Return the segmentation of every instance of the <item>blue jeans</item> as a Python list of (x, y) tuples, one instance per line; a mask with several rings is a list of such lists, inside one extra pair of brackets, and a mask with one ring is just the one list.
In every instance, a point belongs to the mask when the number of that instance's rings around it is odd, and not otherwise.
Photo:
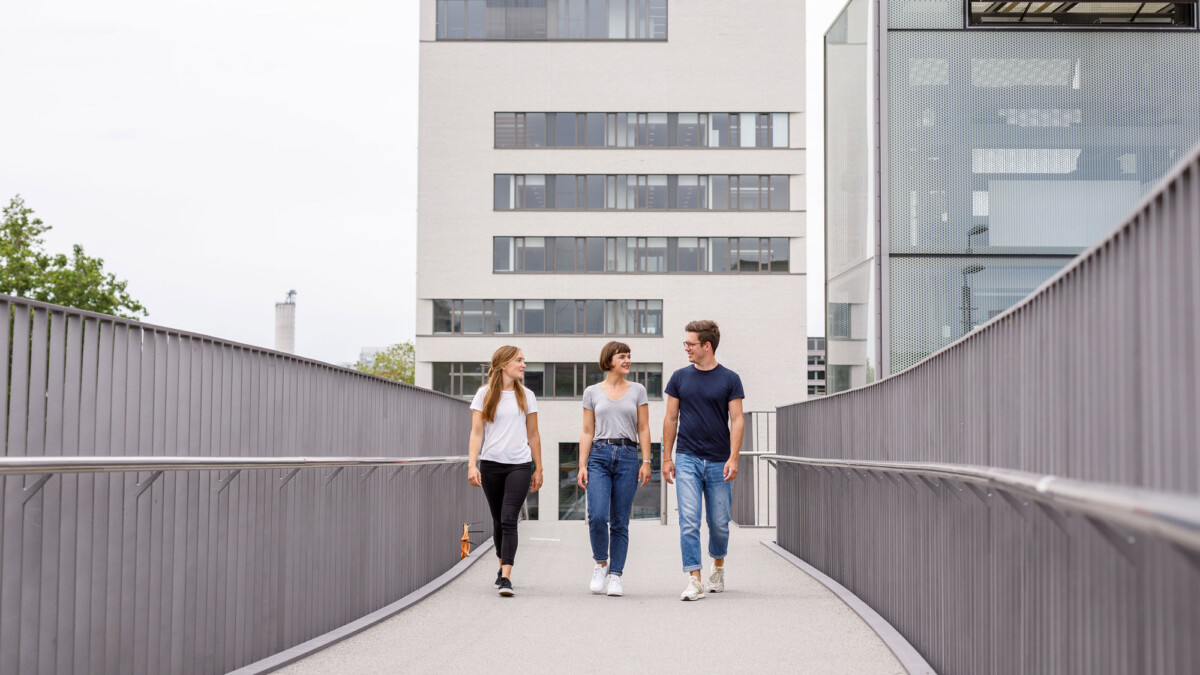
[(636, 446), (616, 446), (598, 443), (593, 445), (587, 462), (588, 480), (586, 491), (589, 531), (593, 557), (596, 562), (609, 561), (609, 574), (621, 576), (627, 555), (629, 539), (628, 529), (641, 461), (641, 454)]
[(732, 483), (725, 481), (723, 476), (724, 462), (704, 460), (687, 453), (677, 452), (675, 460), (676, 470), (676, 486), (679, 515), (681, 551), (684, 571), (689, 572), (702, 569), (700, 545), (700, 521), (702, 498), (704, 503), (709, 533), (708, 553), (714, 559), (725, 559), (728, 548), (730, 512), (732, 493)]

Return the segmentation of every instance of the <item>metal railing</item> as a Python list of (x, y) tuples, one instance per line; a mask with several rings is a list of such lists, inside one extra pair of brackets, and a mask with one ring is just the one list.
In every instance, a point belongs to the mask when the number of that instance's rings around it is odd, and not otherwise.
[[(969, 492), (985, 503), (998, 492), (1006, 494), (1005, 501), (1028, 500), (1059, 510), (1062, 517), (1074, 515), (1090, 519), (1097, 528), (1115, 524), (1137, 534), (1152, 536), (1192, 551), (1200, 552), (1200, 498), (1194, 496), (1135, 489), (1120, 485), (1089, 483), (1048, 475), (1000, 469), (934, 463), (878, 462), (855, 460), (824, 460), (764, 453), (762, 460), (819, 469), (831, 469), (831, 475), (840, 474), (842, 478), (865, 480), (868, 472), (905, 478), (909, 487), (920, 491), (922, 486), (935, 492), (940, 488), (949, 488), (961, 493)], [(1126, 536), (1114, 540), (1123, 546), (1135, 543)], [(1061, 517), (1051, 516), (1059, 524), (1064, 523)]]
[(460, 470), (470, 425), (466, 401), (290, 355), (127, 320), (0, 296), (0, 309), (9, 326), (1, 331), (0, 394), (0, 524), (0, 672), (218, 673), (236, 669), (302, 643), (398, 600), (457, 564), (464, 523), (474, 523), (476, 542), (491, 535), (483, 494), (467, 485)]
[(760, 456), (776, 452), (775, 433), (776, 411), (744, 411), (744, 431), (738, 466), (738, 477), (732, 484), (731, 519), (743, 527), (770, 527), (773, 521), (776, 504), (773, 498), (774, 470), (772, 465), (761, 463)]
[[(894, 625), (941, 672), (1200, 672), (1200, 602), (1200, 557), (1194, 547), (1163, 530), (1145, 529), (1111, 509), (1060, 508), (1034, 492), (1008, 487), (984, 491), (966, 472), (1010, 470), (1057, 477), (1044, 486), (1051, 494), (1087, 483), (1088, 503), (1105, 493), (1136, 509), (1156, 509), (1167, 501), (1179, 506), (1173, 516), (1191, 528), (1198, 516), (1195, 498), (1200, 492), (1200, 395), (1200, 147), (1166, 176), (1121, 226), (1020, 303), (915, 367), (866, 387), (779, 409), (779, 453), (810, 462), (892, 463), (887, 471), (780, 464), (778, 542), (854, 592)], [(908, 463), (944, 465), (941, 479), (927, 472), (911, 479), (893, 469)]]

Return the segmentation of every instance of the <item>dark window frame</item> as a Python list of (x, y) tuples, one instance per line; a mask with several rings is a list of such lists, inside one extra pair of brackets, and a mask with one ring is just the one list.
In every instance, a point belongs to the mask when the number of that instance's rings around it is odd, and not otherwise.
[[(525, 242), (527, 238), (542, 239), (545, 252), (558, 248), (558, 238), (575, 239), (572, 251), (577, 251), (590, 237), (545, 237), (495, 236), (493, 240), (493, 249), (504, 239), (511, 247), (512, 269), (497, 269), (493, 255), (493, 274), (500, 274), (787, 274), (791, 273), (790, 241), (788, 237), (684, 237), (697, 240), (699, 270), (678, 270), (678, 237), (604, 237), (605, 270), (588, 270), (586, 264), (582, 269), (577, 265), (569, 270), (558, 270), (548, 254), (542, 269), (526, 270)], [(657, 251), (658, 246), (651, 247), (651, 241), (665, 240), (663, 260), (665, 269), (649, 270), (651, 250)], [(757, 245), (756, 263), (748, 258), (744, 270), (740, 254), (742, 239)], [(716, 258), (723, 253), (726, 260), (720, 262)], [(714, 270), (710, 262), (724, 269)]]
[[(666, 42), (669, 36), (669, 0), (645, 0), (643, 13), (637, 11), (639, 2), (632, 2), (628, 4), (623, 30), (626, 37), (608, 37), (612, 30), (611, 17), (609, 13), (608, 0), (597, 0), (604, 3), (606, 22), (604, 37), (589, 37), (596, 27), (587, 25), (594, 12), (588, 10), (589, 0), (583, 0), (583, 21), (579, 36), (558, 37), (558, 33), (566, 25), (568, 36), (572, 29), (568, 17), (556, 17), (552, 23), (548, 3), (543, 9), (543, 23), (523, 25), (521, 16), (509, 16), (509, 10), (534, 9), (519, 4), (511, 7), (505, 6), (490, 16), (486, 5), (482, 19), (482, 36), (470, 37), (469, 4), (464, 0), (435, 0), (435, 40), (442, 42), (470, 42), (479, 41), (514, 42)], [(458, 27), (450, 26), (446, 9), (450, 3), (462, 3), (462, 37), (447, 37), (448, 32)], [(533, 34), (507, 37), (509, 31), (515, 32), (522, 26), (532, 29)], [(503, 35), (489, 35), (489, 29), (498, 26)], [(645, 37), (629, 36), (644, 29)]]
[[(534, 393), (539, 399), (556, 400), (580, 400), (587, 386), (603, 380), (603, 374), (595, 362), (530, 362), (529, 367), (536, 367), (543, 376), (543, 393)], [(477, 376), (481, 378), (481, 386), (486, 383), (486, 375), (489, 365), (485, 362), (432, 362), (436, 380), (445, 370), (449, 370), (450, 391), (441, 391), (453, 396), (473, 397), (478, 388), (467, 390), (463, 382)], [(663, 400), (665, 385), (663, 364), (659, 362), (635, 362), (631, 365), (630, 380), (646, 385), (648, 399), (655, 401)], [(560, 375), (566, 376), (569, 372), (569, 377), (562, 377), (564, 383), (569, 379), (571, 394), (561, 396), (554, 393)]]
[[(493, 173), (493, 212), (523, 211), (660, 212), (791, 212), (790, 174), (517, 174)], [(696, 177), (698, 191), (704, 194), (697, 207), (679, 207), (678, 186), (680, 177)], [(569, 186), (573, 181), (574, 191), (569, 187), (561, 192), (574, 195), (573, 206), (564, 208), (555, 203), (560, 184)], [(605, 193), (604, 198), (589, 201), (588, 182), (596, 186), (602, 185)], [(512, 203), (512, 207), (498, 207), (498, 196), (501, 190), (512, 197), (504, 203)], [(540, 189), (532, 184), (530, 178), (540, 181)], [(722, 200), (719, 192), (726, 192)]]
[[(963, 0), (963, 29), (973, 31), (1044, 31), (1129, 32), (1162, 31), (1174, 32), (1187, 31), (1200, 31), (1199, 8), (1195, 3), (1188, 2), (1170, 3), (1177, 5), (1185, 5), (1189, 11), (1188, 24), (1159, 25), (1147, 23), (1133, 23), (1123, 24), (1115, 22), (1102, 24), (1088, 23), (1059, 23), (1051, 21), (1030, 23), (1018, 22), (974, 23), (973, 18), (972, 0)], [(1107, 2), (1115, 4), (1117, 0), (1100, 0), (1101, 3)], [(990, 4), (999, 5), (1009, 4), (1004, 2), (996, 2)]]
[[(493, 115), (493, 149), (538, 149), (555, 148), (620, 150), (661, 149), (784, 150), (794, 149), (787, 146), (775, 146), (775, 135), (782, 132), (775, 122), (775, 115), (786, 115), (789, 142), (791, 137), (791, 113), (783, 111), (751, 113), (757, 118), (751, 125), (756, 137), (756, 145), (743, 147), (740, 143), (740, 118), (745, 115), (735, 112), (596, 112), (592, 111), (580, 112), (496, 111)], [(682, 145), (679, 141), (679, 115), (697, 115), (698, 145)], [(559, 116), (575, 115), (575, 140), (573, 145), (557, 144), (555, 129)], [(667, 114), (666, 146), (650, 145), (649, 115)], [(725, 115), (728, 134), (715, 145), (710, 144), (711, 124), (716, 124), (716, 115)], [(543, 137), (529, 142), (527, 115), (543, 115)], [(588, 119), (592, 115), (604, 116), (603, 138), (598, 140), (590, 137)], [(513, 145), (499, 143), (502, 122), (506, 129), (511, 124)]]
[[(663, 337), (662, 326), (663, 299), (553, 299), (531, 298), (509, 299), (459, 299), (439, 298), (432, 300), (434, 324), (433, 336), (454, 336), (459, 337), (507, 335), (592, 337), (599, 336), (630, 337)], [(464, 333), (464, 305), (466, 301), (482, 302), (482, 332)], [(555, 312), (559, 303), (564, 303), (565, 311), (573, 315), (572, 332), (559, 332), (554, 321), (550, 322), (550, 329), (546, 330), (545, 314)], [(542, 310), (530, 310), (542, 313), (541, 331), (526, 332), (526, 305), (531, 301), (543, 303)], [(510, 303), (509, 323), (511, 330), (507, 332), (496, 332), (496, 306), (498, 302)], [(450, 307), (449, 320), (450, 330), (437, 330), (439, 307), (444, 307), (447, 302)], [(599, 309), (600, 332), (594, 330), (596, 309)], [(656, 332), (650, 332), (651, 317), (657, 317)], [(609, 330), (608, 326), (625, 325), (625, 331)], [(618, 313), (625, 315), (625, 321), (618, 321)], [(589, 316), (593, 323), (589, 327)]]

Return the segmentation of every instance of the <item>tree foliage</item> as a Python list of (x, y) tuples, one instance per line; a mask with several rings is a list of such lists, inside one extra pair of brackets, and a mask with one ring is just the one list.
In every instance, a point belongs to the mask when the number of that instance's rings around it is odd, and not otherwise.
[(144, 306), (128, 294), (126, 281), (118, 280), (115, 275), (104, 270), (102, 259), (87, 256), (82, 246), (74, 244), (72, 255), (45, 253), (42, 235), (52, 228), (35, 216), (33, 210), (25, 206), (23, 199), (17, 194), (3, 210), (3, 221), (0, 225), (0, 293), (131, 319), (146, 317), (147, 312)]
[(377, 353), (370, 363), (356, 362), (353, 366), (359, 371), (379, 376), (384, 378), (409, 384), (415, 384), (415, 345), (409, 341), (392, 345)]

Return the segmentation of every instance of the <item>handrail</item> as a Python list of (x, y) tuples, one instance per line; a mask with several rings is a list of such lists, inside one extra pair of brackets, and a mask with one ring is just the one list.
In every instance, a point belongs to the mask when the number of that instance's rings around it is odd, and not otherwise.
[(958, 464), (855, 460), (819, 459), (774, 454), (762, 456), (767, 460), (817, 467), (914, 475), (937, 478), (1019, 494), (1032, 499), (1160, 538), (1193, 550), (1200, 550), (1200, 499), (1178, 493), (1168, 493), (1130, 488), (1122, 485), (1089, 482), (1021, 471)]
[(56, 457), (16, 457), (0, 458), (0, 475), (62, 473), (92, 473), (119, 472), (277, 469), (362, 466), (366, 467), (444, 465), (465, 463), (469, 459), (465, 456), (394, 457), (204, 457), (182, 456), (60, 456)]

